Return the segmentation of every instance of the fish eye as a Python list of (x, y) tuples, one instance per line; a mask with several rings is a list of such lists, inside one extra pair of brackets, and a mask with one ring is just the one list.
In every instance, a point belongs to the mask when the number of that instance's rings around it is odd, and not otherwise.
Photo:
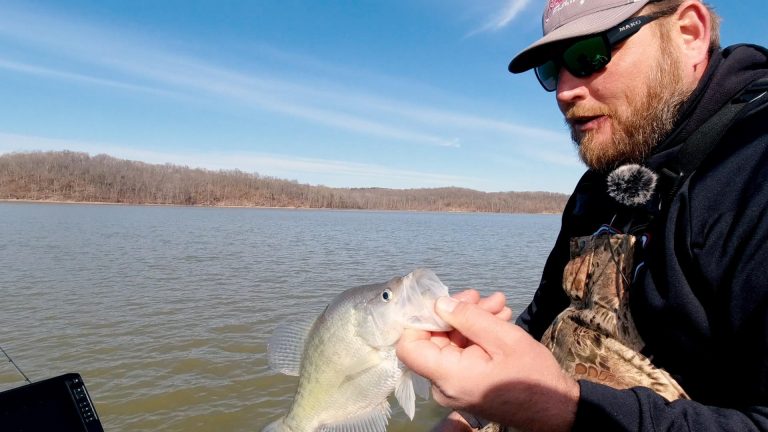
[(393, 298), (393, 294), (391, 290), (387, 289), (386, 289), (382, 292), (381, 297), (384, 302), (388, 302)]

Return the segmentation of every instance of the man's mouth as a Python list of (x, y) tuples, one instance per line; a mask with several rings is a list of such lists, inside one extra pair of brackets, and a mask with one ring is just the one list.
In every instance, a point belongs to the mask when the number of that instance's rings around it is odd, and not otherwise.
[(573, 116), (568, 118), (567, 120), (571, 127), (575, 129), (580, 131), (584, 131), (595, 128), (599, 125), (600, 121), (601, 122), (608, 118), (603, 114), (599, 115), (587, 115)]

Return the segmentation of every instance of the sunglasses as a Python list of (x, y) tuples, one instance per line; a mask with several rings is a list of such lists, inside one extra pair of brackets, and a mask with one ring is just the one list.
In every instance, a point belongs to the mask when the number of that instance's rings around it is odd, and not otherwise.
[(626, 20), (612, 28), (600, 33), (573, 41), (566, 47), (553, 59), (535, 68), (536, 75), (540, 83), (545, 90), (551, 92), (557, 89), (558, 82), (561, 66), (575, 77), (583, 78), (601, 70), (610, 62), (613, 48), (620, 43), (635, 34), (645, 25), (664, 15), (649, 15), (634, 17)]

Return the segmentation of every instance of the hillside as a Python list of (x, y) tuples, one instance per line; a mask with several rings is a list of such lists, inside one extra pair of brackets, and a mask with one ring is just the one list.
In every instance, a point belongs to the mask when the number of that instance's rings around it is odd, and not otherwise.
[(92, 156), (86, 153), (68, 151), (13, 153), (0, 155), (0, 199), (27, 200), (180, 205), (314, 208), (383, 210), (448, 211), (515, 213), (561, 213), (567, 199), (565, 194), (542, 192), (512, 192), (490, 193), (460, 188), (400, 189), (366, 188), (334, 188), (301, 184), (297, 182), (233, 170), (214, 171), (169, 164), (159, 165), (119, 159), (103, 154)]

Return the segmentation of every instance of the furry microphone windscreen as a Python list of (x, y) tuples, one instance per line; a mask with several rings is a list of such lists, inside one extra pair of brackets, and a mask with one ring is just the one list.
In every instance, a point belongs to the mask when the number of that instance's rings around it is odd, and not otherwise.
[(632, 207), (640, 206), (648, 202), (651, 198), (655, 189), (658, 175), (646, 167), (636, 164), (628, 164), (619, 167), (609, 174), (607, 178), (607, 188), (608, 194), (618, 202), (624, 205)]

